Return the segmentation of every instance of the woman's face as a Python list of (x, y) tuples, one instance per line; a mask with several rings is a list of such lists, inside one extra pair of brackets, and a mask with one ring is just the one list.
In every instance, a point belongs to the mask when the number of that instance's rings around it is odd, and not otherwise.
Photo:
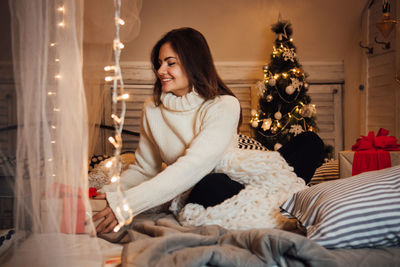
[(159, 53), (159, 62), (160, 66), (157, 72), (159, 80), (160, 79), (162, 87), (162, 91), (166, 93), (170, 92), (177, 96), (182, 96), (186, 94), (190, 91), (189, 86), (189, 81), (185, 71), (181, 64), (178, 56), (169, 43), (166, 43), (161, 46)]

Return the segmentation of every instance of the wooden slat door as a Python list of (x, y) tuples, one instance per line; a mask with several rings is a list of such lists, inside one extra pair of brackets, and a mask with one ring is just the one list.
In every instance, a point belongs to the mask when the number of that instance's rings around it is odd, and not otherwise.
[(316, 106), (317, 114), (316, 122), (319, 129), (319, 135), (324, 142), (325, 143), (333, 146), (335, 158), (337, 158), (339, 151), (343, 150), (343, 135), (342, 92), (343, 84), (310, 84), (308, 93), (312, 99), (311, 103)]
[[(382, 18), (382, 2), (377, 1), (368, 9), (367, 38), (369, 45), (374, 47), (374, 52), (366, 57), (366, 75), (365, 79), (366, 83), (365, 110), (365, 134), (370, 131), (378, 132), (379, 128), (384, 128), (390, 131), (390, 134), (400, 137), (400, 123), (399, 104), (400, 87), (396, 80), (396, 49), (396, 30), (393, 31), (389, 37), (385, 39), (376, 27), (376, 22)], [(383, 45), (375, 43), (375, 38), (380, 41), (390, 42), (390, 49), (385, 49)], [(395, 14), (396, 6), (396, 1), (390, 1), (392, 14)]]

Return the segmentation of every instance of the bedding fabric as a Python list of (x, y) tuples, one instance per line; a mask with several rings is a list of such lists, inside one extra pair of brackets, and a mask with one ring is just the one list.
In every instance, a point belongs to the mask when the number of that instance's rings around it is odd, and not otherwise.
[(122, 255), (122, 266), (129, 266), (252, 266), (322, 266), (326, 267), (335, 266), (400, 266), (400, 248), (359, 249), (349, 250), (341, 249), (329, 250), (299, 234), (275, 229), (264, 229), (237, 231), (230, 231), (218, 226), (185, 227), (180, 225), (172, 215), (158, 214), (137, 215), (131, 229), (101, 236), (106, 240), (114, 242), (125, 243)]
[(282, 213), (291, 218), (296, 218), (305, 229), (308, 238), (327, 248), (359, 248), (383, 246), (400, 246), (400, 165), (377, 171), (367, 172), (348, 178), (322, 183), (296, 193), (281, 206)]

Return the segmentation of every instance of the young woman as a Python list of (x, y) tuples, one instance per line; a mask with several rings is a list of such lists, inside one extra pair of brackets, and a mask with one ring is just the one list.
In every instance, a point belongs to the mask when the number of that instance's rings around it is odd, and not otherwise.
[[(217, 74), (207, 42), (201, 33), (191, 28), (180, 28), (168, 32), (155, 45), (151, 54), (152, 65), (157, 78), (154, 87), (153, 98), (145, 102), (142, 112), (139, 144), (135, 154), (135, 163), (121, 175), (120, 184), (126, 195), (134, 216), (142, 212), (165, 203), (197, 185), (187, 200), (206, 206), (213, 206), (238, 193), (245, 186), (232, 180), (225, 174), (212, 173), (219, 161), (226, 155), (237, 148), (237, 130), (240, 123), (241, 111), (239, 102), (230, 89), (225, 85)], [(117, 205), (117, 197), (112, 184), (104, 186), (102, 190), (107, 195), (101, 194), (96, 198), (106, 198), (110, 206), (93, 216), (94, 221), (106, 217), (96, 228), (97, 232), (106, 233), (111, 231), (118, 223), (113, 212)], [(168, 166), (162, 171), (162, 162)]]

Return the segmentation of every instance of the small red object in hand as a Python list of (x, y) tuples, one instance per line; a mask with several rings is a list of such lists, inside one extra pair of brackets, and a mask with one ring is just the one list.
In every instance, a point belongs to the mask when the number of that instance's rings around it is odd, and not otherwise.
[(97, 189), (93, 187), (92, 187), (90, 188), (89, 189), (89, 198), (93, 198), (97, 196)]

